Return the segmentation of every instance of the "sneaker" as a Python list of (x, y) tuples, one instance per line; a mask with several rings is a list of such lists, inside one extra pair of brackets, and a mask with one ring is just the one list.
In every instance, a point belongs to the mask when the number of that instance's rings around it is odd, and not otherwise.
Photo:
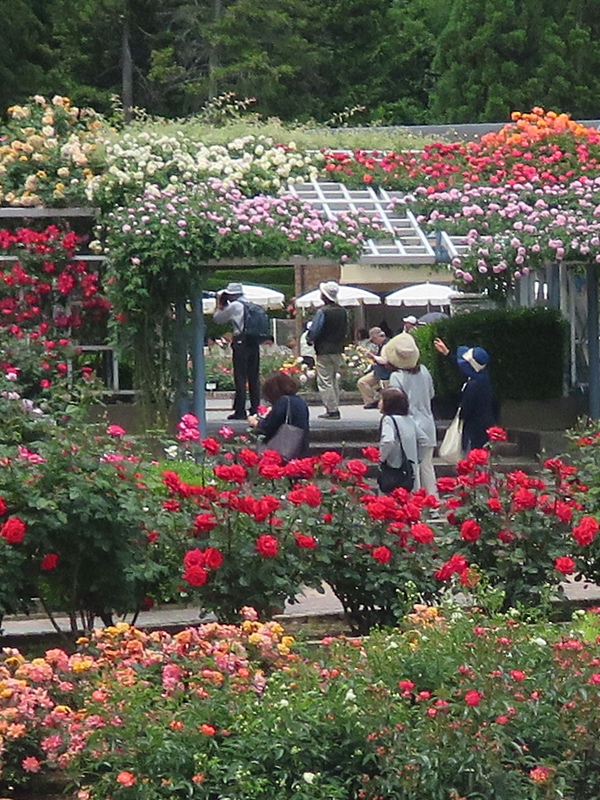
[(337, 420), (341, 419), (341, 416), (339, 411), (334, 411), (336, 412), (327, 412), (318, 416), (319, 419), (324, 419)]
[(378, 404), (379, 405), (378, 401), (374, 401), (374, 402), (367, 404), (362, 407), (365, 409), (374, 409), (378, 408)]
[(229, 420), (246, 420), (247, 418), (246, 414), (241, 415), (241, 414), (234, 413), (227, 416), (228, 421)]

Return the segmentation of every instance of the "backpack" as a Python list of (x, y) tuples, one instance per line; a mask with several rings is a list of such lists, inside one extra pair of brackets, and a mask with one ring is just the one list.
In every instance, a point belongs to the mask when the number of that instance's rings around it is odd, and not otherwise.
[(271, 336), (270, 323), (270, 319), (265, 310), (260, 306), (251, 302), (243, 301), (244, 309), (243, 335), (262, 341)]

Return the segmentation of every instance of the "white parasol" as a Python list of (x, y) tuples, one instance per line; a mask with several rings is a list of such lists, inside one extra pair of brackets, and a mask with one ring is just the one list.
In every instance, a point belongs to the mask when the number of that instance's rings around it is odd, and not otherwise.
[(459, 297), (461, 293), (447, 285), (426, 282), (405, 287), (397, 290), (386, 296), (384, 301), (386, 305), (393, 306), (449, 306), (452, 298)]
[[(376, 305), (381, 304), (381, 299), (378, 295), (363, 289), (357, 287), (345, 285), (340, 285), (339, 289), (338, 300), (339, 305), (347, 307), (351, 306), (372, 305)], [(319, 288), (295, 298), (294, 304), (298, 308), (317, 308), (323, 305)]]
[[(243, 297), (249, 301), (261, 306), (266, 309), (277, 309), (282, 308), (285, 302), (285, 297), (283, 293), (269, 287), (251, 284), (242, 284), (243, 292)], [(208, 314), (214, 313), (216, 306), (216, 299), (213, 297), (203, 297), (203, 313)]]

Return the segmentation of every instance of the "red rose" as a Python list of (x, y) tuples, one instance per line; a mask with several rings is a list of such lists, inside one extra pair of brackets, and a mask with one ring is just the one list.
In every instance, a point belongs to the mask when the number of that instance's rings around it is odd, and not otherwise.
[(507, 441), (507, 432), (501, 427), (495, 426), (488, 428), (486, 432), (488, 436), (490, 441)]
[(438, 580), (447, 580), (454, 574), (462, 574), (468, 567), (468, 563), (464, 556), (454, 553), (448, 561), (444, 563), (440, 569), (435, 572), (434, 577)]
[(241, 460), (247, 467), (251, 467), (256, 465), (259, 461), (260, 457), (258, 453), (248, 448), (244, 448), (240, 451), (239, 456)]
[(199, 565), (190, 565), (185, 571), (182, 579), (192, 586), (199, 587), (204, 585), (208, 578), (208, 571)]
[(222, 553), (216, 548), (209, 547), (204, 551), (205, 561), (205, 566), (210, 569), (214, 570), (219, 568), (222, 564), (224, 559)]
[(372, 557), (377, 561), (382, 564), (386, 564), (390, 562), (392, 558), (392, 553), (390, 549), (383, 545), (373, 549), (371, 553)]
[(437, 487), (440, 492), (453, 492), (457, 485), (457, 480), (452, 477), (442, 477), (437, 480)]
[(366, 473), (368, 468), (366, 464), (362, 461), (358, 459), (351, 459), (346, 462), (346, 470), (352, 475), (358, 477), (363, 477)]
[(19, 517), (9, 517), (4, 523), (0, 530), (0, 534), (8, 543), (13, 544), (21, 543), (24, 538), (27, 526)]
[(537, 498), (535, 494), (528, 489), (521, 487), (515, 493), (513, 497), (513, 506), (516, 511), (520, 511), (535, 508), (537, 503)]
[(573, 530), (573, 535), (575, 539), (580, 546), (585, 546), (591, 544), (595, 537), (600, 527), (599, 524), (595, 518), (588, 516), (584, 516)]
[(149, 544), (153, 543), (157, 541), (159, 537), (159, 535), (158, 531), (155, 530), (147, 532), (146, 537), (147, 541)]
[(361, 451), (363, 456), (369, 461), (373, 463), (378, 463), (380, 458), (380, 452), (378, 447), (372, 446), (368, 446), (361, 449)]
[(502, 505), (498, 498), (492, 497), (487, 500), (487, 505), (490, 510), (494, 512), (500, 512), (502, 509)]
[(334, 518), (332, 513), (328, 512), (324, 514), (323, 515), (322, 519), (323, 523), (328, 524), (332, 522)]
[(312, 549), (318, 546), (317, 540), (313, 536), (305, 534), (298, 532), (294, 532), (294, 535), (296, 543), (299, 547), (307, 549)]
[(568, 556), (563, 556), (555, 559), (554, 565), (555, 569), (565, 575), (572, 574), (575, 570), (575, 563), (574, 559)]
[(334, 451), (327, 451), (321, 455), (320, 462), (325, 472), (330, 471), (333, 469), (343, 460), (341, 455)]
[(184, 556), (183, 563), (186, 568), (193, 566), (204, 566), (206, 559), (205, 551), (198, 548), (196, 548), (186, 552)]
[(181, 510), (181, 502), (174, 500), (167, 500), (163, 502), (162, 506), (165, 510), (169, 511), (173, 511), (173, 512)]
[(256, 551), (263, 557), (268, 558), (277, 556), (279, 551), (279, 545), (277, 539), (271, 535), (267, 534), (263, 534), (256, 539), (255, 546)]
[(3, 498), (0, 497), (0, 516), (5, 514), (7, 510), (7, 507), (5, 502)]
[(298, 505), (304, 503), (313, 508), (319, 506), (322, 500), (322, 494), (319, 488), (313, 484), (308, 484), (300, 488), (295, 488), (288, 493), (288, 500), (292, 503)]
[(480, 449), (472, 449), (469, 453), (467, 457), (467, 462), (470, 466), (477, 465), (483, 465), (487, 463), (489, 458), (489, 453), (487, 450), (479, 448)]
[(271, 460), (267, 460), (263, 458), (263, 459), (260, 463), (258, 470), (261, 476), (272, 480), (279, 479), (285, 475), (285, 469), (281, 464)]
[(213, 438), (206, 438), (201, 441), (201, 445), (208, 454), (212, 455), (216, 455), (220, 449), (220, 445), (218, 441)]
[(247, 479), (247, 471), (243, 466), (235, 464), (230, 465), (218, 465), (214, 467), (214, 475), (221, 480), (228, 481), (241, 484)]
[(46, 571), (50, 571), (56, 568), (58, 564), (59, 560), (59, 555), (52, 553), (44, 556), (41, 562), (40, 566), (42, 570)]
[(208, 533), (219, 523), (213, 513), (201, 513), (196, 516), (194, 523), (195, 530), (199, 533)]
[(431, 544), (434, 539), (434, 534), (432, 529), (427, 525), (423, 523), (419, 523), (412, 525), (410, 532), (413, 538), (420, 543), (425, 544)]
[(461, 524), (460, 535), (463, 540), (470, 542), (475, 542), (481, 537), (481, 526), (474, 520), (468, 519)]
[(469, 706), (473, 707), (479, 705), (483, 697), (483, 694), (476, 690), (470, 690), (465, 693), (465, 703)]

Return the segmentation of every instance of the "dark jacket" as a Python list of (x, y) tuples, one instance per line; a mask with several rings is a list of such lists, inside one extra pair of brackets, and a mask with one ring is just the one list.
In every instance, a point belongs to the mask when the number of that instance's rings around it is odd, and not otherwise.
[(326, 304), (317, 312), (307, 338), (309, 342), (314, 344), (317, 355), (334, 354), (341, 354), (344, 350), (347, 338), (348, 320), (346, 309), (336, 304)]
[(485, 370), (475, 377), (469, 378), (463, 388), (460, 400), (460, 418), (464, 421), (463, 432), (463, 448), (466, 452), (473, 448), (481, 448), (487, 443), (489, 438), (486, 431), (496, 423), (495, 405), (489, 373)]
[(275, 402), (268, 415), (260, 421), (256, 429), (258, 433), (263, 434), (267, 447), (269, 441), (286, 421), (288, 414), (288, 401), (289, 403), (289, 423), (304, 430), (303, 447), (299, 457), (304, 457), (308, 455), (309, 443), (309, 410), (305, 401), (297, 395), (284, 395)]

